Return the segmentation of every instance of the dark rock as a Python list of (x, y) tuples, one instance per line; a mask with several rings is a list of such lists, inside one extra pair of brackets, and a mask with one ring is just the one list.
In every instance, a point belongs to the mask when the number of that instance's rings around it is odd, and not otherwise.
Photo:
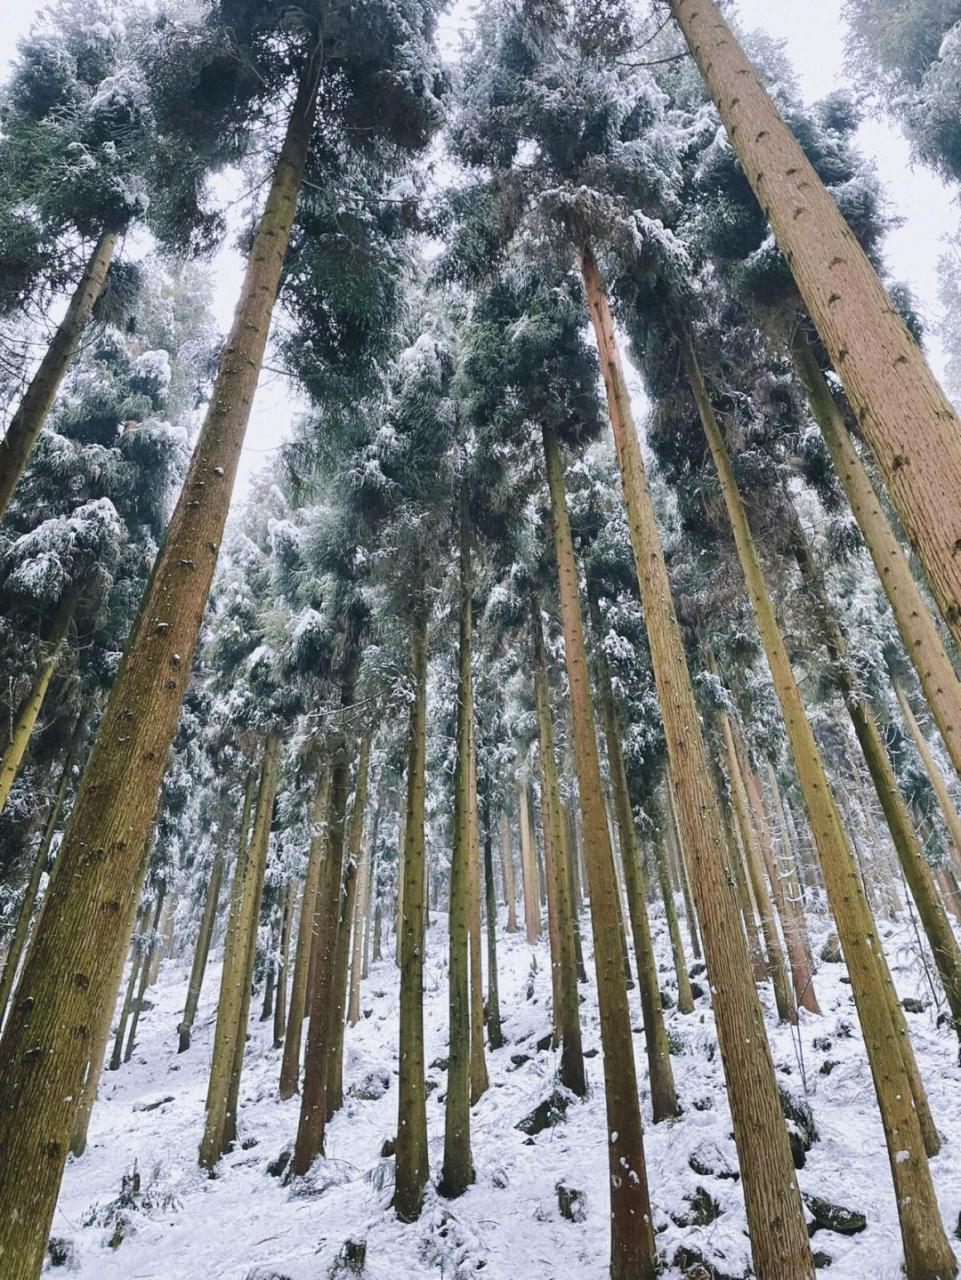
[(448, 1070), (449, 1062), (449, 1058), (445, 1057), (438, 1057), (429, 1064), (430, 1069), (446, 1072)]
[(691, 982), (690, 985), (692, 995), (694, 999), (702, 998), (706, 993), (703, 987), (698, 982)]
[(269, 1268), (258, 1266), (247, 1272), (243, 1280), (292, 1280), (287, 1273), (281, 1273)]
[(699, 961), (691, 965), (688, 972), (689, 974), (689, 981), (701, 975), (706, 973), (706, 963)]
[(583, 1051), (583, 1058), (593, 1058), (597, 1056), (599, 1051), (596, 1047), (592, 1047)]
[(852, 1236), (863, 1232), (867, 1225), (865, 1215), (857, 1211), (836, 1205), (820, 1197), (804, 1194), (803, 1199), (814, 1220), (808, 1227), (809, 1235), (813, 1235), (818, 1229), (823, 1229), (847, 1236)]
[(135, 1112), (149, 1112), (158, 1109), (166, 1104), (174, 1101), (174, 1095), (168, 1095), (161, 1098), (146, 1102), (135, 1103), (131, 1109)]
[(586, 1193), (570, 1186), (562, 1180), (557, 1183), (555, 1188), (557, 1196), (560, 1215), (572, 1223), (582, 1223), (586, 1218)]
[(676, 1002), (669, 992), (663, 989), (662, 988), (659, 992), (660, 1001), (662, 1009), (667, 1010), (673, 1008)]
[(506, 1170), (500, 1167), (495, 1169), (491, 1177), (491, 1181), (493, 1186), (498, 1189), (506, 1189), (509, 1185), (509, 1178)]
[(553, 1047), (553, 1034), (549, 1033), (536, 1041), (536, 1048), (539, 1052), (548, 1051)]
[(292, 1157), (292, 1148), (284, 1148), (276, 1159), (267, 1164), (267, 1174), (274, 1177), (280, 1177), (286, 1170)]
[(829, 1036), (820, 1036), (813, 1039), (813, 1047), (819, 1051), (828, 1052), (833, 1046), (833, 1042)]
[(825, 941), (820, 952), (820, 959), (826, 963), (843, 963), (843, 957), (837, 933), (831, 932)]
[(395, 1156), (396, 1152), (396, 1139), (391, 1137), (384, 1140), (380, 1152), (381, 1158), (385, 1159)]
[(427, 1078), (425, 1082), (425, 1092), (428, 1097), (436, 1090), (439, 1088), (439, 1082), (431, 1078)]
[(919, 1014), (925, 1012), (927, 1006), (925, 1002), (919, 999), (910, 997), (905, 997), (901, 1002), (902, 1008), (907, 1012)]
[(530, 1055), (523, 1053), (515, 1053), (511, 1055), (510, 1060), (514, 1067), (518, 1068), (524, 1065), (531, 1060)]
[(69, 1270), (76, 1270), (79, 1264), (74, 1243), (67, 1238), (59, 1237), (51, 1237), (47, 1244), (47, 1254), (51, 1268), (65, 1268)]
[(707, 1226), (717, 1218), (721, 1212), (719, 1204), (703, 1186), (698, 1186), (695, 1191), (684, 1197), (683, 1203), (687, 1205), (687, 1209), (671, 1212), (669, 1216), (678, 1227)]
[(692, 1100), (692, 1105), (693, 1109), (701, 1112), (708, 1111), (713, 1109), (713, 1098), (709, 1094), (702, 1097)]
[(853, 1035), (853, 1025), (847, 1019), (839, 1018), (835, 1025), (835, 1037), (842, 1039), (850, 1039)]
[(830, 1075), (833, 1070), (838, 1064), (834, 1059), (825, 1059), (819, 1069), (819, 1073), (824, 1076)]
[(712, 1142), (703, 1142), (691, 1155), (688, 1162), (690, 1169), (701, 1176), (712, 1176), (722, 1179), (739, 1180), (740, 1174), (736, 1166), (720, 1146)]
[(813, 1251), (812, 1258), (816, 1270), (825, 1269), (831, 1266), (833, 1261), (832, 1256), (822, 1251)]
[(796, 1169), (804, 1168), (807, 1153), (819, 1137), (811, 1108), (806, 1101), (791, 1094), (780, 1084), (778, 1088), (782, 1113), (786, 1120), (793, 1161)]
[(700, 1251), (685, 1244), (677, 1249), (673, 1257), (673, 1266), (679, 1268), (685, 1280), (741, 1280), (740, 1277), (727, 1272), (723, 1272), (713, 1263), (708, 1261)]
[(378, 1068), (369, 1072), (356, 1084), (350, 1090), (351, 1095), (361, 1100), (376, 1101), (383, 1097), (390, 1085), (390, 1074), (386, 1069)]
[(358, 1238), (349, 1238), (342, 1247), (335, 1264), (335, 1274), (341, 1274), (345, 1273), (359, 1275), (364, 1272), (366, 1260), (366, 1241)]
[(532, 1137), (560, 1123), (564, 1118), (571, 1100), (571, 1094), (556, 1089), (530, 1113), (515, 1125), (516, 1129)]
[(259, 1145), (259, 1141), (256, 1137), (248, 1136), (247, 1138), (243, 1139), (240, 1145), (242, 1150), (249, 1150), (254, 1148)]

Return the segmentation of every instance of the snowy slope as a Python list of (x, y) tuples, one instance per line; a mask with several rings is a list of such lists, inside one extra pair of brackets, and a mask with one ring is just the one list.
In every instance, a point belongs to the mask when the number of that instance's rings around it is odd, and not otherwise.
[[(431, 1191), (420, 1223), (399, 1225), (389, 1209), (393, 1161), (380, 1159), (381, 1144), (396, 1130), (397, 970), (388, 959), (374, 966), (361, 998), (365, 1019), (347, 1034), (346, 1086), (349, 1090), (377, 1067), (390, 1067), (390, 1085), (377, 1101), (351, 1097), (328, 1131), (328, 1152), (302, 1186), (287, 1186), (266, 1170), (296, 1134), (299, 1098), (283, 1103), (276, 1097), (281, 1052), (272, 1048), (269, 1023), (253, 1023), (241, 1092), (240, 1147), (223, 1160), (217, 1179), (208, 1179), (197, 1165), (220, 965), (210, 965), (191, 1051), (177, 1056), (176, 1031), (188, 972), (182, 963), (166, 963), (141, 1024), (138, 1048), (127, 1067), (105, 1074), (85, 1157), (68, 1165), (52, 1232), (70, 1256), (65, 1266), (48, 1272), (91, 1280), (274, 1280), (318, 1280), (329, 1275), (347, 1238), (365, 1239), (370, 1280), (467, 1276), (480, 1271), (491, 1280), (601, 1280), (606, 1276), (607, 1228), (605, 1128), (599, 1052), (588, 1061), (593, 1096), (570, 1106), (566, 1121), (530, 1140), (515, 1127), (552, 1089), (554, 1058), (535, 1045), (549, 1030), (549, 972), (545, 941), (532, 949), (517, 935), (499, 938), (501, 1005), (509, 1044), (488, 1057), (492, 1087), (472, 1113), (476, 1185), (458, 1201), (445, 1202)], [(802, 1190), (865, 1213), (868, 1228), (851, 1238), (819, 1230), (812, 1246), (830, 1259), (830, 1280), (899, 1280), (900, 1238), (881, 1131), (843, 965), (822, 964), (815, 980), (824, 1015), (803, 1017), (799, 1052), (788, 1027), (772, 1030), (772, 1048), (782, 1084), (803, 1095), (801, 1060), (820, 1137), (798, 1176)], [(703, 996), (691, 1017), (668, 1012), (669, 1028), (679, 1050), (672, 1059), (684, 1115), (678, 1122), (652, 1127), (645, 1084), (646, 1149), (660, 1253), (671, 1264), (680, 1246), (699, 1251), (723, 1276), (745, 1276), (750, 1265), (739, 1181), (692, 1171), (689, 1159), (722, 1173), (736, 1161), (711, 1015)], [(947, 1141), (932, 1167), (945, 1221), (952, 1232), (961, 1208), (961, 1078), (954, 1035), (936, 1027), (934, 1007), (908, 1017), (936, 1119)], [(427, 1062), (445, 1055), (447, 1011), (445, 916), (432, 921), (426, 979)], [(909, 925), (882, 928), (900, 994), (932, 1002), (917, 944)], [(438, 1174), (442, 1153), (444, 1072), (434, 1066), (428, 1112), (432, 1174)], [(142, 1180), (138, 1203), (120, 1210), (126, 1219), (121, 1243), (110, 1248), (122, 1179), (136, 1161)], [(702, 1186), (721, 1211), (707, 1226), (678, 1226), (671, 1218), (690, 1215), (684, 1198)], [(561, 1179), (587, 1195), (585, 1220), (574, 1223), (560, 1217), (555, 1187)], [(585, 1049), (599, 1047), (596, 1004), (590, 987), (582, 989)], [(664, 989), (674, 989), (663, 920), (653, 920)], [(646, 1081), (642, 1035), (636, 1036), (639, 1079)], [(827, 1076), (819, 1070), (827, 1058), (836, 1064)], [(631, 997), (640, 1033), (637, 994)], [(511, 1056), (529, 1055), (519, 1067)]]

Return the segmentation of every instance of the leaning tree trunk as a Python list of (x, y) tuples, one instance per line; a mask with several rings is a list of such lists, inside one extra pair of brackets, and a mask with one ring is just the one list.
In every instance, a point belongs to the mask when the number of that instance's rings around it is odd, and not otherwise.
[(559, 1076), (560, 1082), (578, 1096), (586, 1096), (587, 1084), (583, 1057), (577, 982), (577, 969), (567, 850), (557, 778), (552, 719), (540, 606), (533, 600), (531, 610), (535, 699), (541, 772), (542, 803), (545, 814), (545, 845), (549, 842), (553, 853), (551, 864), (552, 882), (550, 899), (555, 905), (557, 920), (557, 974), (554, 1019), (555, 1033), (561, 1049)]
[(284, 897), (273, 1016), (273, 1045), (275, 1049), (282, 1047), (286, 1024), (290, 943), (296, 904), (296, 882), (292, 878), (287, 884)]
[(404, 866), (405, 882), (401, 941), (398, 1110), (396, 1148), (394, 1210), (401, 1221), (414, 1222), (420, 1215), (429, 1174), (426, 1103), (423, 991), (425, 940), (424, 884), (425, 846), (427, 651), (427, 615), (425, 602), (419, 601), (411, 629), (411, 671), (415, 693), (409, 714)]
[(286, 1100), (297, 1091), (299, 1074), (303, 1024), (308, 992), (308, 978), (315, 932), (315, 910), (327, 835), (326, 823), (331, 780), (330, 768), (325, 764), (317, 772), (311, 815), (311, 839), (302, 894), (297, 943), (289, 1002), (289, 1009), (280, 1076), (279, 1095)]
[(846, 640), (828, 599), (822, 575), (813, 561), (803, 532), (798, 525), (794, 538), (795, 558), (815, 604), (825, 646), (834, 668), (838, 684), (886, 822), (905, 881), (914, 901), (934, 958), (956, 1030), (961, 1037), (961, 951), (937, 893), (932, 875), (874, 714), (860, 689), (858, 679), (848, 660)]
[(3, 810), (19, 771), (34, 727), (60, 656), (60, 651), (72, 621), (78, 602), (78, 593), (72, 589), (64, 595), (55, 612), (49, 634), (43, 645), (47, 652), (36, 674), (32, 687), (17, 711), (8, 743), (0, 760), (0, 811)]
[(889, 492), (942, 613), (957, 642), (961, 645), (961, 502), (961, 422), (937, 382), (875, 270), (803, 150), (789, 130), (713, 0), (670, 0), (670, 6), (720, 113), (732, 145), (798, 285), (801, 296), (840, 377), (862, 433), (878, 463)]
[(907, 1034), (899, 1024), (899, 1007), (875, 925), (794, 675), (767, 590), (720, 427), (717, 423), (689, 336), (681, 334), (681, 346), (694, 398), (717, 471), (754, 614), (781, 708), (852, 987), (871, 1068), (888, 1149), (890, 1168), (895, 1188), (909, 1277), (954, 1276), (956, 1264), (942, 1226), (926, 1154), (937, 1149), (937, 1140)]
[(262, 893), (270, 824), (280, 765), (280, 735), (272, 731), (267, 737), (260, 772), (253, 826), (247, 844), (247, 832), (253, 800), (253, 770), (248, 777), (224, 952), (219, 1002), (206, 1104), (205, 1128), (199, 1151), (199, 1161), (202, 1167), (212, 1171), (235, 1137), (235, 1108), (231, 1106), (234, 1076), (239, 1076), (237, 1057), (246, 1038), (246, 1011), (249, 1004), (251, 941), (255, 940)]
[(122, 1053), (126, 1030), (132, 1007), (139, 974), (144, 962), (144, 933), (149, 915), (149, 908), (145, 910), (138, 934), (132, 943), (130, 970), (116, 1030), (108, 1070), (115, 1071), (119, 1069), (123, 1060)]
[(52, 841), (57, 829), (82, 743), (87, 723), (87, 713), (83, 710), (76, 720), (48, 818), (32, 864), (30, 873), (21, 901), (13, 934), (6, 954), (0, 985), (0, 1025), (1, 1027), (14, 986), (21, 959), (26, 948), (42, 875), (46, 867)]
[(135, 999), (132, 1006), (130, 1025), (123, 1057), (125, 1063), (130, 1060), (136, 1043), (136, 1034), (151, 970), (151, 963), (158, 948), (159, 940), (159, 929), (164, 903), (166, 899), (166, 882), (161, 882), (156, 902), (147, 950), (141, 961), (140, 978)]
[(184, 1011), (178, 1030), (179, 1034), (178, 1054), (187, 1051), (190, 1047), (192, 1030), (197, 1011), (207, 964), (222, 882), (225, 857), (224, 843), (219, 840), (212, 865), (189, 979)]
[(470, 784), (469, 791), (470, 807), (469, 828), (470, 838), (468, 868), (469, 942), (470, 972), (470, 1101), (473, 1106), (489, 1087), (484, 1044), (484, 1006), (482, 980), (482, 948), (480, 892), (480, 850), (476, 771), (476, 746), (472, 714), (472, 731), (470, 747)]
[(916, 718), (901, 683), (895, 679), (894, 687), (903, 715), (923, 764), (926, 774), (937, 799), (946, 826), (955, 850), (955, 861), (961, 860), (961, 819), (948, 790), (947, 784)]
[(543, 427), (543, 442), (549, 491), (558, 586), (573, 727), (573, 740), (589, 891), (603, 1057), (610, 1180), (611, 1280), (652, 1280), (656, 1273), (654, 1240), (627, 992), (623, 976), (622, 935), (618, 911), (618, 887), (604, 803), (578, 587), (578, 576), (566, 504), (564, 472), (559, 444), (550, 429)]
[(541, 918), (536, 885), (536, 871), (532, 846), (532, 837), (528, 798), (528, 780), (525, 770), (518, 779), (518, 823), (520, 831), (522, 886), (524, 902), (525, 925), (527, 942), (532, 945), (541, 934)]
[(961, 685), (903, 551), (847, 429), (842, 412), (831, 394), (810, 339), (800, 323), (795, 330), (791, 347), (795, 365), (849, 503), (885, 591), (902, 639), (904, 651), (913, 663), (933, 717), (955, 769), (961, 777)]
[(652, 840), (652, 853), (666, 916), (678, 991), (677, 1007), (681, 1014), (688, 1015), (694, 1011), (693, 995), (667, 862), (666, 839), (660, 822), (655, 822)]
[(501, 811), (498, 822), (498, 826), (504, 895), (507, 908), (507, 918), (506, 931), (511, 934), (518, 931), (516, 908), (516, 893), (512, 845), (509, 822), (506, 812)]
[(604, 727), (608, 762), (634, 948), (643, 1019), (654, 1123), (680, 1115), (670, 1059), (670, 1051), (657, 978), (657, 968), (647, 911), (647, 891), (643, 876), (611, 679), (603, 644), (603, 636), (599, 602), (588, 583), (589, 611), (595, 636), (594, 665)]
[(439, 1192), (446, 1197), (459, 1197), (474, 1180), (470, 1130), (470, 1074), (471, 1044), (469, 950), (469, 860), (471, 856), (470, 821), (470, 759), (472, 750), (473, 698), (471, 662), (472, 650), (472, 604), (473, 582), (471, 563), (468, 497), (466, 483), (461, 490), (459, 528), (459, 616), (456, 754), (454, 777), (454, 811), (449, 896), (449, 1041), (448, 1082), (445, 1103), (444, 1157)]
[(712, 988), (713, 1006), (727, 1082), (757, 1280), (814, 1280), (805, 1220), (779, 1100), (760, 1002), (754, 987), (724, 835), (723, 819), (713, 786), (657, 526), (633, 421), (604, 283), (589, 244), (578, 250), (587, 299), (598, 345), (624, 493), (629, 529), (674, 783), (680, 803), (681, 834), (690, 865), (693, 892)]
[(496, 936), (497, 928), (496, 895), (494, 879), (493, 848), (489, 794), (485, 794), (483, 855), (485, 895), (485, 921), (488, 967), (488, 992), (486, 1008), (486, 1023), (489, 1045), (492, 1050), (500, 1049), (505, 1043), (502, 1029), (499, 997)]
[(685, 851), (683, 846), (672, 785), (669, 776), (666, 787), (670, 818), (670, 829), (676, 852), (678, 870), (687, 926), (691, 943), (692, 956), (696, 959), (700, 959), (702, 954), (695, 908), (692, 898)]
[(41, 1265), (68, 1147), (76, 1099), (82, 1087), (90, 1032), (107, 1002), (118, 949), (126, 947), (122, 928), (91, 928), (91, 921), (122, 921), (129, 901), (141, 892), (137, 871), (155, 812), (168, 751), (179, 717), (216, 561), (310, 145), (322, 61), (318, 49), (305, 70), (254, 239), (241, 297), (184, 486), (159, 552), (97, 735), (59, 855), (61, 871), (54, 880), (19, 987), (23, 996), (0, 1041), (0, 1095), (5, 1100), (0, 1121), (0, 1198), (7, 1210), (0, 1225), (0, 1250), (12, 1277), (33, 1278)]
[[(345, 833), (349, 777), (348, 741), (342, 728), (333, 734), (330, 746), (331, 772), (326, 847), (317, 893), (308, 1000), (309, 1004), (309, 1025), (305, 1052), (301, 1106), (291, 1166), (293, 1175), (302, 1176), (308, 1172), (315, 1158), (324, 1151), (327, 1116), (327, 1079), (334, 1032), (331, 1009), (334, 1002), (335, 956), (343, 873)], [(347, 657), (341, 685), (341, 708), (345, 710), (353, 705), (361, 650), (355, 646)]]
[(48, 414), (67, 369), (76, 351), (107, 277), (109, 267), (121, 235), (121, 229), (105, 230), (101, 233), (72, 296), (65, 315), (57, 329), (0, 443), (0, 519), (4, 515)]

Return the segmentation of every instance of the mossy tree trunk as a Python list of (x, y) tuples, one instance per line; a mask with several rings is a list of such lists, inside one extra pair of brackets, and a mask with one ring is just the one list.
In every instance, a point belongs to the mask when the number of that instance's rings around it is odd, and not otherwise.
[(846, 961), (877, 1094), (898, 1205), (908, 1273), (911, 1277), (953, 1276), (956, 1265), (939, 1214), (926, 1154), (938, 1141), (929, 1116), (922, 1134), (926, 1101), (908, 1037), (899, 1024), (899, 1006), (852, 852), (846, 837), (765, 584), (727, 450), (689, 336), (681, 332), (682, 351), (696, 405), (718, 475), (754, 614), (781, 708), (844, 957)]
[(588, 604), (595, 639), (594, 658), (596, 684), (600, 699), (610, 777), (634, 948), (643, 1019), (654, 1123), (680, 1114), (675, 1087), (657, 977), (657, 968), (647, 911), (647, 891), (643, 876), (611, 679), (603, 644), (603, 630), (598, 599), (588, 584)]
[(553, 856), (551, 860), (552, 885), (549, 901), (554, 904), (557, 927), (557, 969), (554, 990), (555, 1009), (554, 1016), (555, 1036), (561, 1051), (559, 1077), (562, 1083), (578, 1096), (586, 1096), (587, 1086), (582, 1047), (575, 947), (566, 836), (558, 789), (552, 718), (540, 605), (532, 600), (531, 613), (535, 698), (541, 778), (542, 802), (550, 829), (545, 824), (545, 844), (549, 836)]
[(656, 1273), (654, 1239), (627, 993), (623, 975), (622, 936), (618, 911), (618, 887), (604, 804), (574, 551), (566, 505), (564, 470), (557, 438), (545, 426), (543, 436), (567, 674), (573, 726), (573, 740), (589, 890), (603, 1058), (610, 1180), (611, 1280), (652, 1280)]
[(902, 683), (895, 678), (894, 687), (905, 721), (922, 761), (926, 773), (939, 804), (940, 810), (955, 850), (956, 860), (961, 858), (961, 818), (953, 802), (944, 777), (910, 704)]
[(414, 1222), (420, 1215), (429, 1174), (427, 1130), (423, 1001), (423, 979), (426, 940), (424, 904), (427, 695), (427, 610), (422, 601), (411, 626), (411, 673), (415, 692), (409, 715), (405, 833), (405, 906), (401, 935), (401, 960), (398, 1100), (394, 1208), (401, 1221)]
[(223, 839), (219, 836), (211, 867), (206, 896), (201, 916), (188, 986), (184, 1010), (178, 1029), (179, 1036), (178, 1053), (186, 1052), (190, 1047), (192, 1030), (197, 1011), (207, 964), (223, 876), (225, 853)]
[(794, 277), (806, 307), (840, 377), (860, 429), (880, 467), (889, 492), (942, 613), (957, 642), (961, 643), (961, 503), (961, 424), (867, 256), (815, 170), (781, 116), (713, 0), (669, 0), (671, 8), (717, 107), (734, 149)]
[[(21, 1000), (6, 1026), (0, 1051), (0, 1148), (0, 1198), (8, 1209), (0, 1225), (0, 1251), (13, 1275), (33, 1276), (40, 1270), (95, 1026), (110, 997), (117, 952), (127, 945), (122, 923), (131, 898), (140, 897), (138, 870), (155, 812), (168, 750), (177, 725), (213, 575), (310, 146), (322, 61), (319, 49), (307, 60), (253, 241), (242, 292), (188, 472), (121, 662), (60, 850), (61, 873), (56, 876), (20, 982)], [(94, 921), (116, 921), (115, 927), (91, 928)]]
[(304, 1016), (308, 997), (308, 982), (315, 931), (315, 918), (318, 890), (327, 841), (327, 814), (332, 775), (326, 762), (316, 774), (311, 813), (311, 837), (306, 872), (303, 886), (286, 1032), (281, 1067), (279, 1093), (282, 1100), (293, 1096), (298, 1087)]
[(604, 283), (589, 244), (582, 243), (578, 251), (589, 310), (597, 340), (624, 493), (628, 523), (673, 778), (680, 803), (680, 822), (713, 993), (713, 1009), (724, 1063), (757, 1280), (813, 1280), (814, 1268), (760, 1005), (741, 927), (722, 815), (714, 789), (654, 513), (633, 420)]
[(461, 491), (459, 527), (459, 614), (456, 752), (454, 779), (453, 841), (449, 893), (449, 1050), (443, 1165), (439, 1190), (446, 1197), (459, 1197), (474, 1180), (470, 1130), (470, 1073), (471, 1045), (469, 950), (469, 859), (471, 855), (470, 822), (470, 760), (472, 747), (473, 699), (471, 662), (472, 646), (472, 579), (468, 499), (466, 483)]
[(65, 314), (0, 442), (0, 519), (4, 515), (65, 375), (105, 284), (110, 266), (122, 233), (122, 228), (102, 230), (75, 289)]

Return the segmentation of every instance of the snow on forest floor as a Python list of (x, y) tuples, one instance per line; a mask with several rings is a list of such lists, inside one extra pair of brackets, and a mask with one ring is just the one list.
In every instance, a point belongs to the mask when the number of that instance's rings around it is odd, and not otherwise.
[[(294, 1139), (300, 1098), (281, 1102), (276, 1094), (281, 1052), (272, 1047), (269, 1023), (254, 1022), (243, 1074), (238, 1146), (211, 1180), (196, 1166), (219, 982), (219, 962), (208, 968), (193, 1046), (178, 1056), (176, 1029), (185, 996), (188, 960), (166, 962), (141, 1021), (138, 1047), (129, 1065), (105, 1074), (84, 1158), (68, 1163), (52, 1235), (70, 1243), (70, 1274), (83, 1280), (274, 1280), (326, 1280), (347, 1238), (366, 1240), (368, 1280), (465, 1277), (477, 1270), (493, 1280), (603, 1280), (607, 1273), (608, 1227), (604, 1106), (597, 1012), (592, 985), (583, 989), (582, 1016), (592, 1094), (586, 1102), (573, 1101), (563, 1122), (530, 1140), (514, 1127), (553, 1089), (554, 1055), (535, 1046), (549, 1032), (549, 970), (545, 941), (530, 948), (520, 935), (498, 936), (501, 1005), (508, 1044), (487, 1056), (492, 1086), (471, 1114), (477, 1183), (459, 1200), (446, 1203), (431, 1189), (419, 1223), (400, 1225), (389, 1208), (394, 1161), (380, 1159), (381, 1145), (396, 1129), (398, 972), (389, 958), (375, 964), (362, 992), (363, 1020), (346, 1034), (345, 1107), (328, 1128), (327, 1154), (300, 1185), (286, 1186), (266, 1169)], [(850, 1238), (820, 1229), (812, 1246), (830, 1258), (830, 1280), (894, 1280), (901, 1275), (899, 1230), (880, 1123), (843, 965), (822, 963), (815, 980), (823, 1016), (803, 1015), (800, 1040), (808, 1097), (820, 1135), (798, 1177), (802, 1190), (864, 1213), (867, 1229)], [(646, 1151), (659, 1248), (668, 1278), (684, 1274), (673, 1262), (680, 1245), (696, 1250), (724, 1276), (743, 1277), (751, 1263), (739, 1181), (694, 1173), (689, 1162), (737, 1166), (711, 1012), (702, 996), (692, 1016), (667, 1013), (677, 1088), (685, 1114), (676, 1122), (652, 1126), (637, 994), (634, 990), (635, 1046), (646, 1121)], [(907, 1016), (933, 1111), (945, 1141), (932, 1166), (945, 1223), (952, 1234), (961, 1208), (961, 1079), (955, 1037), (939, 1028), (911, 925), (881, 926), (900, 996), (918, 997), (931, 1007)], [(446, 917), (437, 914), (430, 928), (425, 1000), (428, 1064), (447, 1053)], [(803, 1096), (801, 1062), (790, 1028), (771, 1028), (772, 1049), (782, 1085)], [(437, 1176), (442, 1158), (444, 1071), (430, 1068), (428, 1114), (432, 1175)], [(119, 1247), (109, 1247), (115, 1227), (108, 1210), (136, 1160), (142, 1181), (139, 1206), (123, 1210), (128, 1220)], [(689, 1210), (683, 1198), (703, 1186), (722, 1211), (709, 1225), (680, 1227), (672, 1220)], [(584, 1221), (570, 1222), (559, 1214), (555, 1185), (561, 1180), (587, 1194)], [(349, 1092), (377, 1067), (390, 1068), (390, 1084), (380, 1099), (363, 1101)], [(663, 918), (653, 918), (663, 988), (675, 991)]]

